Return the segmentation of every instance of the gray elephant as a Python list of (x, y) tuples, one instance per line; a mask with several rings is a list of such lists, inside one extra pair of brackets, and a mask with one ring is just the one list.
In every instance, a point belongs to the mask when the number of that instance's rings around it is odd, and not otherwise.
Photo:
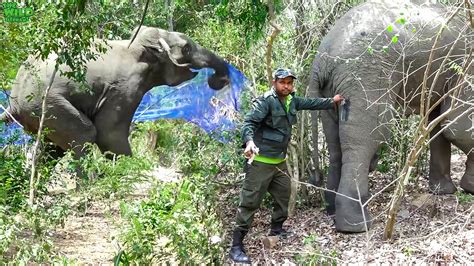
[[(349, 117), (347, 121), (341, 120), (335, 110), (321, 111), (323, 130), (327, 141), (329, 153), (329, 170), (326, 187), (341, 194), (326, 191), (325, 195), (328, 205), (327, 210), (330, 215), (335, 214), (336, 230), (344, 232), (362, 232), (371, 226), (371, 217), (366, 208), (343, 196), (360, 199), (365, 203), (369, 199), (368, 174), (371, 162), (382, 141), (387, 140), (390, 136), (387, 124), (394, 116), (397, 111), (404, 110), (404, 114), (419, 113), (421, 87), (433, 44), (440, 29), (455, 10), (436, 5), (419, 5), (406, 1), (369, 2), (353, 8), (338, 20), (322, 41), (313, 64), (310, 90), (311, 96), (330, 97), (336, 94), (341, 94), (350, 101)], [(460, 68), (467, 74), (472, 74), (472, 68), (467, 58), (472, 48), (472, 31), (463, 15), (466, 11), (460, 10), (449, 22), (441, 35), (433, 54), (433, 58), (426, 86), (434, 89), (430, 97), (430, 104), (436, 103), (442, 95), (455, 88), (456, 81), (461, 77), (461, 102), (457, 102), (455, 111), (442, 121), (442, 125), (450, 125), (430, 145), (430, 155), (429, 188), (439, 193), (453, 193), (456, 189), (450, 177), (451, 142), (467, 154), (466, 169), (460, 185), (467, 192), (474, 193), (474, 163), (472, 126), (474, 99), (473, 87), (462, 81), (468, 78), (459, 76)], [(442, 113), (447, 110), (455, 96), (451, 95), (437, 108), (431, 113), (430, 120), (436, 119)], [(430, 135), (433, 136), (443, 128), (439, 125)]]
[[(101, 151), (109, 151), (116, 154), (131, 155), (131, 149), (128, 139), (131, 120), (144, 94), (155, 86), (164, 85), (174, 86), (191, 79), (198, 74), (191, 69), (210, 68), (216, 70), (208, 81), (209, 86), (217, 91), (229, 83), (228, 65), (223, 59), (195, 43), (187, 35), (151, 27), (141, 27), (136, 38), (128, 49), (130, 40), (108, 41), (110, 48), (96, 60), (87, 63), (86, 80), (92, 91), (88, 92), (80, 91), (77, 84), (62, 76), (56, 78), (48, 95), (45, 125), (48, 130), (47, 138), (64, 150), (73, 149), (77, 159), (84, 154), (83, 145), (88, 142), (97, 144)], [(52, 74), (56, 55), (52, 54), (46, 61), (35, 60), (31, 56), (28, 61), (29, 68), (22, 66), (19, 70), (11, 94), (9, 110), (13, 117), (22, 124), (27, 131), (34, 132), (38, 131), (42, 97)], [(59, 70), (65, 69), (62, 65)]]

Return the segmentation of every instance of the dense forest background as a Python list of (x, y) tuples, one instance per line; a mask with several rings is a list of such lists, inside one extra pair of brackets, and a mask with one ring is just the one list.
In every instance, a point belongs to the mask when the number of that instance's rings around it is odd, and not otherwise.
[[(125, 263), (149, 264), (167, 262), (184, 264), (193, 263), (225, 263), (233, 217), (238, 201), (238, 190), (242, 180), (243, 159), (238, 131), (234, 132), (229, 143), (219, 142), (194, 125), (176, 119), (136, 124), (131, 139), (134, 155), (108, 160), (96, 149), (81, 161), (74, 161), (70, 153), (60, 160), (53, 159), (43, 152), (31, 163), (32, 145), (8, 145), (0, 150), (0, 263)], [(300, 95), (306, 95), (312, 61), (320, 41), (338, 18), (352, 7), (367, 1), (359, 0), (236, 0), (151, 0), (142, 24), (185, 33), (198, 43), (219, 55), (242, 71), (250, 81), (242, 99), (242, 115), (248, 108), (248, 101), (269, 88), (269, 71), (280, 66), (289, 67), (297, 73), (296, 87)], [(6, 23), (0, 9), (0, 89), (9, 90), (21, 64), (30, 54), (44, 58), (53, 51), (59, 55), (59, 63), (71, 66), (71, 72), (61, 73), (79, 81), (84, 79), (84, 61), (97, 56), (88, 49), (95, 38), (114, 40), (130, 39), (132, 31), (140, 24), (147, 2), (142, 0), (118, 1), (95, 1), (80, 0), (55, 3), (48, 1), (28, 1), (34, 12), (27, 23)], [(300, 185), (293, 203), (293, 225), (297, 227), (305, 221), (310, 228), (289, 243), (284, 244), (274, 253), (265, 251), (260, 245), (258, 233), (250, 236), (250, 252), (260, 263), (332, 264), (347, 261), (352, 255), (345, 252), (361, 244), (365, 260), (370, 262), (371, 244), (390, 245), (374, 236), (375, 231), (361, 237), (346, 236), (341, 240), (330, 227), (311, 231), (319, 221), (328, 222), (321, 212), (323, 206), (320, 191), (310, 186)], [(303, 111), (299, 116), (290, 148), (289, 165), (293, 178), (306, 183), (316, 167), (312, 159), (311, 114)], [(98, 248), (87, 244), (82, 251), (89, 255), (73, 256), (67, 246), (79, 245), (82, 239), (73, 237), (84, 229), (80, 225), (71, 230), (67, 222), (76, 217), (93, 220), (91, 215), (99, 212), (108, 222), (104, 230), (112, 229), (108, 257), (102, 258), (91, 256)], [(382, 183), (392, 179), (400, 170), (410, 145), (411, 119), (406, 119), (398, 130), (403, 132), (383, 147), (375, 176)], [(400, 241), (393, 252), (408, 257), (421, 257), (434, 262), (442, 255), (429, 253), (430, 241), (425, 249), (411, 245), (399, 234)], [(454, 198), (460, 223), (472, 224), (472, 195), (457, 193)], [(328, 162), (324, 141), (321, 137), (319, 167), (326, 172)], [(427, 156), (424, 152), (417, 164), (417, 176), (427, 176)], [(427, 212), (443, 213), (439, 199), (429, 198)], [(90, 179), (75, 180), (73, 170), (78, 163), (86, 170)], [(417, 177), (410, 181), (412, 193), (419, 193), (425, 179)], [(266, 222), (271, 203), (266, 199), (263, 213), (256, 218), (257, 224)], [(420, 225), (427, 235), (435, 234), (439, 228)], [(67, 232), (72, 241), (67, 244), (57, 234)], [(326, 240), (346, 243), (323, 248)], [(464, 1), (439, 0), (441, 4), (454, 5)], [(378, 204), (388, 204), (389, 190)], [(466, 254), (452, 255), (460, 257), (472, 255), (472, 245)], [(37, 168), (32, 180), (32, 163)], [(385, 210), (383, 206), (377, 209), (382, 216)], [(417, 224), (432, 222), (422, 218)]]

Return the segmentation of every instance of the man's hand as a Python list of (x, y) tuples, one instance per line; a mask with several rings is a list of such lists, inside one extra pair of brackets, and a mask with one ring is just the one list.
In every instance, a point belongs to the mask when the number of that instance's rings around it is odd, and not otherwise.
[(247, 159), (251, 159), (254, 155), (258, 154), (259, 150), (258, 148), (252, 140), (251, 140), (246, 143), (246, 147), (244, 151), (244, 155)]
[(342, 95), (338, 94), (334, 96), (333, 99), (334, 103), (336, 104), (342, 101), (343, 99), (344, 101), (344, 97)]

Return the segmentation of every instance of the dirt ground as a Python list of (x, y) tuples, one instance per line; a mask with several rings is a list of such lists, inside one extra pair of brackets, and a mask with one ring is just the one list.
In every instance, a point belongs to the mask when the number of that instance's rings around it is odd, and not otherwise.
[[(345, 234), (336, 232), (333, 219), (325, 214), (324, 210), (311, 207), (301, 207), (296, 210), (296, 214), (285, 223), (285, 227), (293, 232), (293, 236), (286, 239), (280, 239), (275, 247), (271, 249), (264, 249), (263, 240), (268, 233), (271, 214), (269, 205), (258, 212), (255, 218), (253, 227), (245, 241), (247, 252), (252, 259), (252, 264), (261, 265), (281, 264), (290, 265), (318, 265), (323, 263), (352, 264), (373, 264), (388, 263), (393, 264), (424, 263), (474, 265), (474, 202), (460, 203), (455, 195), (444, 195), (436, 196), (428, 193), (427, 180), (421, 177), (416, 185), (408, 186), (408, 191), (400, 209), (395, 227), (396, 232), (392, 241), (383, 240), (383, 235), (387, 210), (391, 192), (384, 192), (369, 205), (371, 213), (375, 219), (372, 227), (368, 233), (355, 234)], [(452, 176), (457, 186), (463, 173), (466, 156), (453, 155), (452, 162)], [(375, 172), (371, 179), (370, 189), (373, 194), (391, 181)], [(227, 218), (232, 221), (235, 210), (226, 214)], [(230, 225), (228, 230), (229, 236), (232, 229)]]
[(79, 215), (71, 216), (66, 220), (64, 228), (59, 229), (53, 234), (54, 245), (57, 249), (59, 254), (64, 256), (81, 264), (87, 264), (96, 265), (106, 263), (112, 264), (113, 258), (119, 252), (119, 247), (116, 240), (118, 235), (117, 227), (113, 221), (118, 218), (118, 212), (113, 208), (97, 203), (92, 204), (84, 215)]
[[(265, 249), (262, 241), (268, 232), (270, 217), (270, 205), (267, 201), (254, 218), (254, 226), (245, 241), (246, 248), (254, 265), (284, 264), (289, 265), (332, 263), (370, 264), (389, 263), (397, 264), (418, 263), (455, 264), (474, 265), (474, 204), (462, 202), (454, 195), (435, 196), (427, 193), (427, 180), (421, 177), (416, 185), (410, 186), (399, 213), (395, 236), (391, 242), (382, 239), (386, 213), (386, 207), (390, 199), (390, 192), (381, 193), (369, 207), (375, 219), (372, 228), (368, 233), (356, 234), (344, 234), (336, 232), (332, 218), (328, 217), (321, 208), (299, 204), (295, 214), (284, 225), (294, 233), (289, 238), (279, 240), (273, 249)], [(114, 255), (119, 251), (119, 245), (117, 241), (119, 217), (118, 212), (118, 202), (106, 203), (97, 202), (92, 204), (83, 215), (69, 216), (63, 229), (58, 229), (54, 234), (54, 245), (59, 253), (70, 259), (74, 259), (80, 264), (112, 264)], [(226, 240), (229, 245), (239, 190), (236, 185), (230, 189), (224, 189), (221, 196), (221, 204), (233, 204), (223, 209), (222, 217), (226, 223)], [(464, 169), (465, 156), (453, 155), (452, 172), (454, 180), (457, 186)], [(377, 173), (372, 177), (371, 192), (377, 191), (388, 182), (384, 177)], [(145, 196), (149, 185), (141, 184), (136, 195), (132, 195), (130, 200), (137, 200)], [(162, 168), (154, 173), (155, 176), (169, 176), (174, 170)], [(312, 197), (316, 199), (318, 194), (313, 191)]]
[[(106, 265), (113, 264), (114, 257), (120, 250), (120, 245), (118, 241), (120, 225), (119, 200), (113, 201), (108, 200), (100, 202), (92, 202), (87, 206), (85, 211), (69, 216), (65, 222), (64, 228), (59, 228), (53, 234), (53, 244), (56, 249), (57, 253), (77, 262), (78, 264), (99, 265), (105, 264)], [(134, 193), (128, 196), (125, 201), (138, 201), (145, 198), (154, 181), (159, 180), (169, 182), (180, 176), (172, 169), (160, 167), (146, 174), (150, 177), (147, 182), (136, 184)]]

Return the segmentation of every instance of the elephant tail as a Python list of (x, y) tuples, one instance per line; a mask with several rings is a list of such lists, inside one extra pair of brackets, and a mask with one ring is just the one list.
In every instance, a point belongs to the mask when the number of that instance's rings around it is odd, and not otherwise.
[[(320, 126), (318, 124), (319, 111), (314, 111), (312, 115), (311, 114), (312, 129), (313, 151), (312, 149), (311, 171), (310, 175), (309, 182), (310, 183), (317, 186), (321, 186), (323, 182), (323, 176), (322, 171), (320, 167), (320, 156), (318, 147), (319, 139), (319, 130)], [(319, 54), (317, 54), (314, 60), (309, 84), (309, 88), (307, 92), (307, 96), (312, 97), (322, 97), (322, 91), (327, 78), (326, 69), (324, 65), (325, 63)]]

